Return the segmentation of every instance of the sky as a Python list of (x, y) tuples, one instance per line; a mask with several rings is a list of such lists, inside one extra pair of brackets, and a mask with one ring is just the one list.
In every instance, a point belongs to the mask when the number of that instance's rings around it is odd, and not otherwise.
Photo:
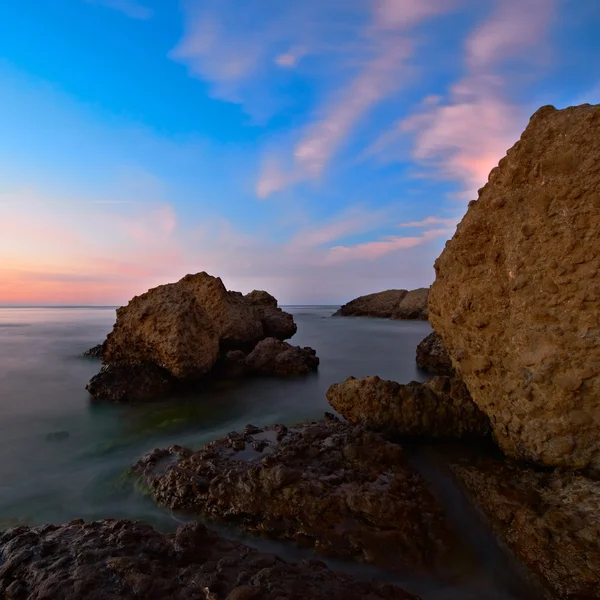
[(434, 279), (433, 264), (493, 167), (519, 137), (532, 113), (543, 105), (565, 106), (600, 102), (600, 6), (599, 0), (104, 0), (4, 0), (0, 4), (0, 305), (120, 305), (153, 286), (177, 280), (188, 272), (206, 271), (222, 278), (229, 290), (267, 289), (283, 304), (339, 304), (359, 295), (391, 288), (427, 287)]

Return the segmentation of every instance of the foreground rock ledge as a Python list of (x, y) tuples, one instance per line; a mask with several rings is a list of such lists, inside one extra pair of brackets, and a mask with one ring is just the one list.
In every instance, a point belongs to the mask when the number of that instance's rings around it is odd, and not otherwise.
[(333, 316), (363, 316), (394, 319), (399, 320), (409, 319), (428, 320), (428, 288), (420, 288), (410, 291), (401, 289), (397, 290), (388, 290), (359, 297), (342, 306)]
[(0, 597), (7, 600), (132, 600), (142, 598), (146, 600), (304, 600), (308, 598), (327, 600), (419, 600), (398, 587), (357, 581), (346, 575), (331, 572), (321, 561), (312, 560), (289, 564), (272, 555), (260, 553), (241, 544), (222, 539), (198, 523), (190, 523), (179, 528), (175, 534), (163, 535), (146, 525), (129, 521), (106, 520), (92, 523), (77, 521), (61, 526), (20, 527), (0, 533)]
[(334, 556), (351, 557), (391, 569), (433, 567), (446, 557), (453, 544), (453, 537), (446, 526), (443, 512), (430, 493), (420, 475), (409, 466), (400, 446), (386, 442), (378, 435), (330, 417), (321, 422), (305, 423), (290, 429), (277, 424), (263, 429), (247, 426), (243, 433), (232, 433), (223, 439), (210, 443), (197, 453), (177, 446), (147, 454), (133, 469), (148, 485), (152, 495), (160, 505), (174, 509), (190, 509), (211, 518), (233, 521), (249, 531), (262, 533), (275, 538), (288, 538)]
[(452, 467), (453, 472), (485, 514), (498, 534), (522, 561), (557, 598), (573, 600), (600, 599), (600, 483), (574, 474), (555, 472), (541, 472), (489, 459), (483, 459), (475, 464), (457, 464)]
[(411, 382), (405, 385), (393, 381), (383, 380), (376, 376), (371, 376), (360, 379), (350, 377), (344, 382), (332, 385), (327, 392), (327, 398), (331, 406), (343, 416), (353, 423), (362, 424), (371, 429), (395, 436), (423, 436), (437, 438), (459, 438), (471, 436), (484, 436), (490, 433), (489, 419), (473, 402), (464, 383), (456, 378), (439, 376), (426, 383)]
[(522, 136), (492, 172), (477, 201), (473, 203), (435, 265), (437, 276), (429, 298), (430, 322), (444, 340), (459, 374), (465, 381), (477, 405), (489, 415), (501, 448), (512, 457), (542, 464), (600, 472), (600, 230), (600, 106), (585, 105), (558, 110), (548, 105), (536, 111)]

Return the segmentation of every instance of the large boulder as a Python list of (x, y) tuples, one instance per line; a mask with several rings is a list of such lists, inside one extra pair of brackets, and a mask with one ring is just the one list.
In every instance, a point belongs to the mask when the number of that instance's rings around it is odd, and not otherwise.
[(418, 367), (432, 374), (454, 376), (455, 372), (449, 353), (440, 336), (435, 331), (427, 336), (418, 344), (416, 352), (416, 362)]
[(489, 178), (436, 263), (436, 279), (429, 298), (430, 322), (443, 339), (457, 370), (466, 383), (476, 404), (490, 416), (497, 441), (509, 456), (545, 464), (600, 471), (600, 191), (600, 106), (585, 105), (561, 110), (546, 105), (535, 113), (521, 138), (491, 172)]
[(193, 293), (180, 284), (169, 284), (160, 286), (132, 299), (128, 305), (117, 310), (117, 320), (112, 331), (106, 339), (103, 357), (104, 363), (134, 364), (140, 361), (151, 362), (165, 369), (176, 378), (198, 378), (208, 373), (215, 363), (219, 353), (219, 335), (209, 315), (199, 303)]
[(574, 600), (600, 598), (600, 483), (571, 473), (544, 472), (488, 458), (481, 458), (475, 462), (459, 463), (452, 465), (452, 471), (487, 518), (499, 536), (552, 593), (551, 597)]
[(291, 376), (298, 375), (304, 375), (317, 370), (319, 359), (316, 355), (316, 351), (309, 347), (294, 347), (287, 343), (274, 338), (268, 338), (258, 343), (251, 353), (246, 358), (245, 363), (251, 373), (259, 375)]
[(344, 574), (332, 572), (319, 560), (306, 560), (296, 563), (288, 563), (271, 554), (261, 553), (238, 542), (227, 540), (208, 530), (199, 521), (184, 524), (173, 534), (160, 533), (148, 525), (124, 520), (104, 520), (87, 523), (76, 521), (60, 526), (18, 527), (0, 533), (0, 598), (8, 600), (166, 600), (306, 600), (409, 600), (418, 598), (393, 585), (363, 582)]
[(302, 424), (289, 429), (281, 425), (270, 426), (263, 429), (251, 426), (208, 444), (197, 452), (177, 446), (151, 452), (139, 461), (132, 470), (148, 485), (151, 494), (160, 505), (176, 510), (192, 511), (209, 518), (229, 521), (249, 531), (283, 539), (292, 539), (333, 556), (355, 558), (395, 570), (432, 567), (453, 555), (456, 537), (448, 528), (443, 510), (429, 490), (426, 482), (411, 466), (401, 447), (386, 441), (377, 434), (342, 422), (331, 416), (322, 421)]
[[(106, 367), (88, 383), (87, 389), (93, 396), (120, 401), (155, 397), (168, 390), (176, 381), (193, 382), (209, 374), (220, 377), (237, 377), (254, 372), (261, 374), (279, 374), (304, 373), (314, 369), (318, 363), (313, 351), (295, 349), (280, 341), (295, 335), (296, 327), (292, 316), (279, 308), (274, 297), (263, 291), (255, 291), (245, 296), (238, 292), (227, 290), (220, 279), (203, 272), (193, 275), (187, 275), (176, 283), (156, 287), (130, 301), (128, 305), (117, 310), (117, 322), (104, 343), (93, 350), (95, 356), (101, 356)], [(269, 355), (256, 370), (245, 364), (246, 356), (264, 339), (271, 340), (258, 348), (253, 357), (264, 358), (266, 347), (272, 349)], [(152, 389), (152, 381), (158, 385)], [(274, 352), (275, 343), (278, 351)]]
[(327, 392), (327, 399), (333, 408), (352, 423), (364, 425), (371, 429), (395, 436), (422, 436), (432, 438), (460, 438), (470, 436), (484, 436), (490, 434), (490, 425), (487, 416), (477, 408), (463, 382), (459, 379), (439, 376), (424, 384), (415, 382), (404, 385), (393, 381), (383, 380), (376, 376), (359, 379), (350, 376), (346, 381), (332, 385)]
[(429, 288), (421, 288), (416, 290), (409, 291), (401, 289), (388, 290), (359, 297), (342, 306), (333, 316), (364, 316), (382, 318), (389, 318), (398, 320), (411, 319), (427, 320)]

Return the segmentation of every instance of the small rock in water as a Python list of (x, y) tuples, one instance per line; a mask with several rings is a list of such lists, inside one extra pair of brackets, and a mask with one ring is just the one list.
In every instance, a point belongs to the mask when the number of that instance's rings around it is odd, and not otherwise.
[(104, 344), (100, 344), (93, 347), (80, 355), (83, 357), (88, 358), (102, 358), (104, 350)]
[(70, 435), (68, 431), (60, 431), (58, 432), (52, 432), (48, 434), (47, 433), (46, 440), (49, 441), (53, 442), (56, 441), (62, 441), (68, 438), (69, 438)]

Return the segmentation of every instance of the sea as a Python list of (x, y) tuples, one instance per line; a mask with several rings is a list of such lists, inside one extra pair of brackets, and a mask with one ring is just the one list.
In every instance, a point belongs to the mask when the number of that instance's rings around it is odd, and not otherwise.
[[(115, 322), (115, 307), (0, 308), (0, 530), (22, 524), (62, 523), (74, 519), (126, 518), (148, 522), (161, 531), (174, 530), (185, 518), (159, 507), (135, 488), (126, 470), (148, 451), (173, 444), (196, 448), (249, 424), (260, 426), (278, 423), (289, 425), (306, 420), (318, 420), (331, 409), (326, 400), (327, 387), (350, 376), (376, 375), (402, 383), (429, 378), (415, 366), (415, 347), (432, 330), (427, 322), (333, 317), (335, 306), (291, 306), (283, 308), (293, 314), (299, 330), (290, 343), (314, 348), (321, 361), (317, 374), (297, 379), (251, 379), (242, 381), (214, 383), (188, 394), (158, 402), (119, 405), (94, 401), (84, 387), (101, 366), (98, 360), (80, 357), (84, 351), (103, 341)], [(461, 576), (417, 578), (408, 573), (400, 581), (369, 567), (332, 561), (331, 566), (359, 577), (391, 580), (422, 596), (423, 600), (524, 600), (534, 597), (518, 565), (498, 546), (485, 526), (442, 470), (421, 449), (414, 457), (457, 526), (465, 530), (465, 543), (472, 545), (472, 562)], [(287, 544), (245, 537), (229, 529), (221, 533), (292, 560), (305, 557), (306, 551)]]

